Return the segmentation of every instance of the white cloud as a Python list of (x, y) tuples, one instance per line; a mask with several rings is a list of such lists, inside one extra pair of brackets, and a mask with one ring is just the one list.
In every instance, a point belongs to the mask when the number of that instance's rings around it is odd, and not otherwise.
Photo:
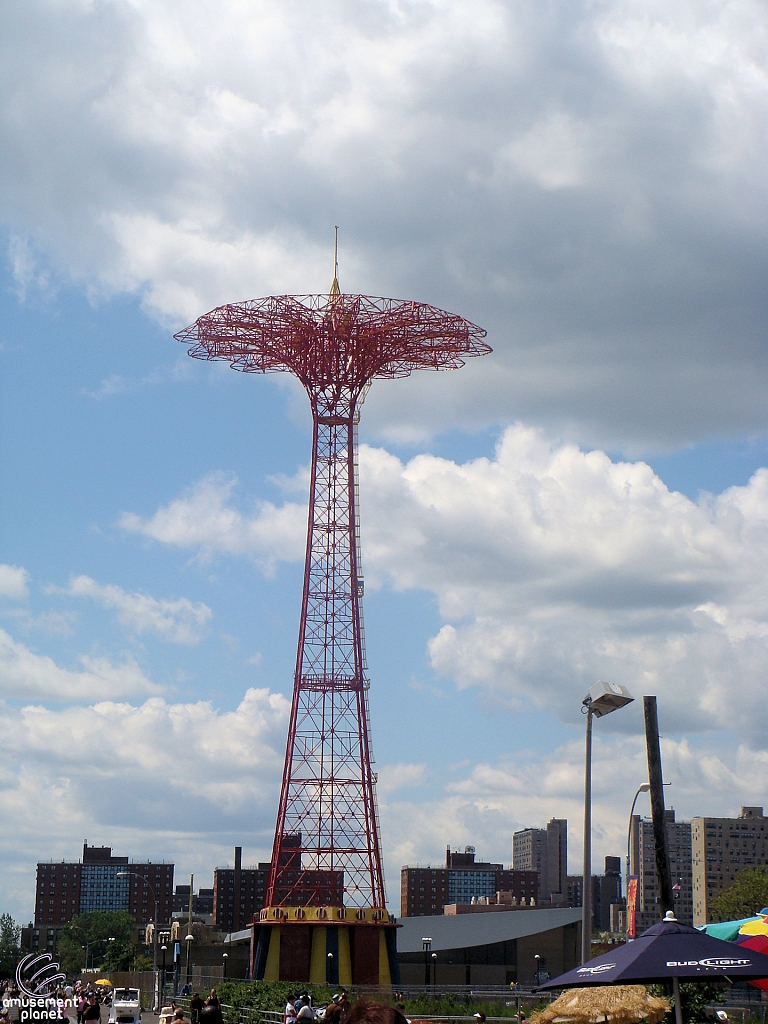
[(268, 572), (272, 572), (278, 560), (295, 560), (302, 557), (306, 532), (306, 511), (299, 504), (287, 503), (279, 509), (269, 502), (259, 502), (255, 516), (250, 518), (226, 504), (238, 479), (219, 473), (212, 473), (203, 478), (182, 497), (161, 508), (150, 519), (145, 520), (133, 513), (124, 513), (120, 519), (120, 527), (172, 546), (198, 549), (200, 557), (209, 558), (214, 552), (252, 557)]
[(184, 644), (195, 644), (199, 642), (207, 625), (213, 614), (210, 608), (202, 602), (193, 602), (186, 598), (159, 600), (144, 594), (128, 593), (115, 585), (101, 585), (89, 577), (82, 575), (72, 579), (66, 591), (70, 596), (91, 598), (107, 608), (116, 610), (120, 622), (129, 630), (136, 633), (154, 631), (172, 642)]
[(35, 653), (0, 629), (0, 684), (4, 698), (35, 699), (57, 702), (80, 702), (156, 694), (160, 688), (144, 675), (139, 666), (131, 658), (117, 665), (104, 657), (81, 656), (80, 661), (83, 667), (80, 672), (60, 667), (48, 656)]
[[(520, 739), (514, 759), (476, 764), (433, 796), (428, 811), (422, 801), (392, 800), (383, 802), (382, 813), (390, 886), (401, 864), (442, 860), (446, 844), (456, 848), (471, 842), (483, 858), (511, 863), (513, 831), (527, 827), (543, 827), (552, 816), (569, 819), (569, 871), (581, 874), (584, 752), (583, 737), (545, 752), (528, 749)], [(675, 808), (678, 821), (698, 815), (735, 815), (741, 804), (762, 804), (768, 777), (768, 755), (738, 744), (719, 750), (708, 749), (707, 743), (693, 744), (688, 740), (662, 739), (662, 756), (665, 781), (672, 783), (665, 791), (666, 807)], [(625, 856), (629, 801), (638, 784), (648, 777), (644, 738), (602, 735), (595, 731), (593, 770), (593, 865), (597, 871), (604, 855)], [(649, 804), (638, 803), (637, 812), (649, 816)]]
[[(363, 567), (369, 584), (428, 590), (436, 595), (445, 624), (428, 644), (434, 669), (463, 687), (473, 686), (514, 706), (544, 707), (569, 720), (577, 713), (580, 699), (597, 677), (621, 681), (637, 694), (655, 692), (663, 701), (668, 729), (733, 730), (762, 747), (768, 723), (763, 695), (768, 666), (768, 606), (763, 589), (768, 567), (768, 470), (759, 470), (748, 484), (696, 502), (669, 490), (646, 463), (613, 462), (605, 453), (549, 441), (542, 434), (518, 425), (505, 431), (494, 459), (479, 459), (463, 464), (422, 454), (405, 463), (383, 450), (362, 446), (360, 456)], [(210, 476), (147, 521), (125, 515), (123, 524), (156, 539), (209, 554), (219, 552), (271, 559), (301, 557), (306, 512), (297, 504), (259, 505), (251, 518), (230, 505), (233, 481)], [(610, 728), (637, 729), (639, 710), (618, 715)], [(736, 679), (740, 700), (731, 700)]]
[(136, 293), (161, 320), (179, 324), (218, 304), (271, 292), (324, 290), (328, 286), (332, 224), (342, 223), (342, 284), (353, 290), (413, 295), (462, 312), (490, 327), (496, 355), (445, 381), (425, 378), (371, 395), (371, 422), (414, 433), (457, 422), (504, 422), (515, 416), (556, 425), (591, 443), (672, 444), (727, 431), (765, 430), (768, 415), (762, 342), (766, 324), (761, 254), (765, 248), (768, 78), (764, 63), (768, 15), (759, 0), (704, 5), (695, 0), (566, 4), (541, 19), (538, 4), (503, 5), (494, 0), (350, 4), (335, 0), (311, 8), (267, 0), (246, 6), (235, 0), (92, 5), (73, 0), (32, 0), (7, 14), (1, 46), (3, 151), (13, 155), (2, 170), (0, 217), (14, 240), (10, 256), (21, 292), (55, 271), (96, 295)]
[(427, 764), (399, 763), (380, 766), (378, 773), (378, 794), (388, 795), (404, 788), (419, 786), (424, 782), (427, 775)]
[(15, 600), (25, 600), (28, 595), (28, 588), (29, 574), (25, 568), (0, 563), (0, 597), (5, 597)]
[(233, 711), (219, 711), (208, 702), (171, 704), (154, 697), (139, 705), (110, 701), (59, 710), (30, 705), (17, 710), (0, 704), (0, 726), (5, 740), (0, 755), (0, 815), (15, 826), (0, 838), (0, 854), (4, 868), (0, 882), (0, 900), (20, 918), (28, 919), (34, 897), (34, 861), (51, 857), (79, 858), (84, 836), (93, 845), (112, 845), (116, 852), (176, 860), (177, 878), (194, 869), (202, 884), (210, 884), (211, 866), (231, 860), (231, 845), (247, 843), (260, 860), (269, 858), (281, 772), (289, 703), (283, 696), (251, 688)]

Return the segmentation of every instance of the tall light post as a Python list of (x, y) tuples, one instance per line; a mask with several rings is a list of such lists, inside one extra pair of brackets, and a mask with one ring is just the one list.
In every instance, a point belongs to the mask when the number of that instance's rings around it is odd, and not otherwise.
[(191, 943), (195, 939), (191, 931), (185, 936), (185, 941), (187, 945), (186, 954), (186, 968), (185, 985), (189, 987), (190, 981), (190, 957)]
[(143, 880), (149, 888), (152, 893), (154, 906), (153, 925), (153, 972), (154, 1004), (153, 1009), (156, 1013), (159, 1008), (158, 983), (158, 966), (157, 962), (158, 946), (157, 938), (158, 930), (158, 901), (156, 891), (153, 885), (149, 881), (148, 877), (137, 872), (128, 870), (116, 873), (118, 878), (127, 877), (132, 875)]
[(222, 955), (223, 980), (226, 980), (227, 976), (227, 963), (229, 954), (225, 952)]
[(425, 976), (425, 987), (428, 987), (430, 979), (429, 974), (429, 957), (428, 955), (431, 950), (432, 941), (432, 937), (422, 937), (422, 947), (424, 954)]
[(161, 1004), (164, 998), (164, 992), (166, 977), (166, 955), (167, 947), (164, 943), (161, 947), (162, 955), (162, 964), (161, 989)]
[[(626, 903), (626, 931), (627, 941), (631, 941), (634, 937), (634, 930), (631, 922), (630, 907), (630, 876), (632, 875), (631, 866), (631, 848), (632, 826), (636, 802), (640, 794), (650, 791), (650, 783), (643, 783), (638, 788), (634, 796), (632, 803), (628, 822), (627, 841), (626, 878), (626, 891), (625, 895)], [(633, 898), (636, 902), (636, 890)]]
[(650, 788), (650, 783), (643, 783), (638, 788), (634, 796), (632, 803), (628, 822), (627, 841), (626, 876), (627, 882), (631, 874), (631, 836), (632, 824), (636, 802), (640, 794), (649, 792)]
[(537, 986), (540, 981), (540, 965), (541, 957), (538, 953), (534, 955), (535, 966), (534, 979)]
[(634, 700), (626, 688), (618, 684), (598, 681), (591, 689), (582, 702), (582, 711), (586, 716), (585, 797), (583, 859), (581, 964), (590, 960), (592, 923), (591, 872), (592, 867), (591, 846), (591, 784), (592, 762), (592, 716), (600, 718), (626, 705)]
[(436, 952), (431, 953), (432, 967), (432, 987), (434, 991), (436, 987), (436, 968), (438, 956)]

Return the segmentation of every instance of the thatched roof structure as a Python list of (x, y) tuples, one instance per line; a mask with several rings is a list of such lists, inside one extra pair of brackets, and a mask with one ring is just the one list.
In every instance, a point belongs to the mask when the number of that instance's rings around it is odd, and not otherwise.
[(658, 1024), (670, 1009), (670, 1004), (667, 1000), (649, 995), (644, 985), (616, 985), (567, 990), (546, 1008), (532, 1015), (529, 1024), (602, 1024), (636, 1024), (647, 1019), (649, 1024)]

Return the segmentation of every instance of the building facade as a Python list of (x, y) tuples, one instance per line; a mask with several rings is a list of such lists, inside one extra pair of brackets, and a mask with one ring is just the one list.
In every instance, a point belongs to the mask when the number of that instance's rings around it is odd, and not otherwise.
[(528, 905), (535, 901), (538, 889), (538, 877), (535, 872), (505, 869), (502, 863), (477, 862), (474, 847), (466, 847), (463, 852), (447, 850), (445, 867), (419, 866), (401, 868), (401, 917), (441, 915), (446, 905), (470, 905), (473, 900), (495, 898), (498, 893), (509, 894), (508, 899), (519, 905)]
[[(192, 894), (192, 907), (193, 915), (213, 917), (214, 895), (214, 888), (201, 888), (197, 892)], [(190, 886), (187, 884), (175, 886), (173, 898), (173, 911), (174, 915), (188, 914), (189, 910)]]
[(592, 886), (593, 918), (593, 930), (601, 932), (608, 932), (616, 930), (612, 927), (611, 907), (622, 904), (621, 857), (606, 856), (604, 864), (604, 875), (593, 877)]
[(215, 926), (222, 931), (230, 932), (242, 930), (256, 917), (265, 905), (266, 890), (270, 871), (270, 863), (260, 863), (254, 867), (242, 868), (242, 847), (234, 847), (234, 867), (216, 867), (214, 871), (213, 888), (213, 905), (212, 909)]
[(35, 907), (35, 929), (62, 927), (79, 914), (94, 911), (128, 911), (141, 928), (153, 920), (156, 899), (159, 921), (169, 921), (172, 913), (174, 864), (129, 861), (127, 856), (112, 856), (111, 847), (89, 847), (85, 842), (81, 862), (38, 862)]
[(768, 820), (764, 816), (762, 807), (742, 807), (737, 818), (722, 818), (696, 817), (692, 822), (693, 924), (699, 926), (709, 922), (709, 906), (713, 898), (733, 884), (740, 872), (747, 868), (768, 864)]
[(513, 869), (520, 871), (537, 871), (539, 880), (538, 902), (547, 901), (555, 905), (566, 903), (567, 853), (567, 820), (552, 818), (544, 829), (524, 829), (513, 834)]
[[(632, 820), (630, 836), (630, 874), (638, 876), (638, 885), (636, 915), (636, 929), (637, 935), (661, 919), (659, 896), (660, 891), (656, 872), (655, 851), (652, 820), (635, 815)], [(692, 822), (677, 822), (674, 809), (665, 810), (665, 821), (676, 917), (681, 923), (693, 924), (692, 837)]]
[(528, 988), (534, 981), (537, 970), (554, 977), (578, 965), (580, 949), (580, 912), (577, 908), (538, 908), (504, 913), (484, 913), (401, 920), (397, 943), (401, 980), (404, 985), (434, 986), (439, 989), (446, 985), (506, 987), (514, 983)]

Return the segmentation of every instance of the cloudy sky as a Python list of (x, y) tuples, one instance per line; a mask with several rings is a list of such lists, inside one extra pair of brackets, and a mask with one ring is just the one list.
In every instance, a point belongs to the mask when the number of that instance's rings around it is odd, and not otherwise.
[[(342, 290), (417, 299), (457, 312), (486, 328), (494, 353), (456, 372), (377, 383), (365, 402), (360, 467), (371, 701), (389, 900), (397, 908), (400, 865), (439, 861), (448, 843), (509, 863), (513, 830), (567, 816), (572, 871), (579, 871), (583, 742), (580, 700), (598, 677), (658, 696), (668, 800), (681, 816), (736, 813), (741, 804), (768, 804), (768, 372), (766, 278), (768, 247), (768, 11), (756, 0), (257, 0), (10, 0), (0, 6), (0, 314), (2, 496), (0, 566), (0, 907), (27, 921), (33, 912), (35, 861), (79, 857), (84, 840), (135, 857), (167, 858), (205, 885), (241, 844), (248, 864), (269, 857), (282, 761), (299, 610), (310, 434), (308, 402), (294, 381), (190, 361), (171, 334), (217, 304), (274, 293), (327, 291), (332, 273), (333, 224), (339, 224)], [(645, 775), (641, 701), (596, 726), (594, 861), (623, 851), (630, 799)]]

